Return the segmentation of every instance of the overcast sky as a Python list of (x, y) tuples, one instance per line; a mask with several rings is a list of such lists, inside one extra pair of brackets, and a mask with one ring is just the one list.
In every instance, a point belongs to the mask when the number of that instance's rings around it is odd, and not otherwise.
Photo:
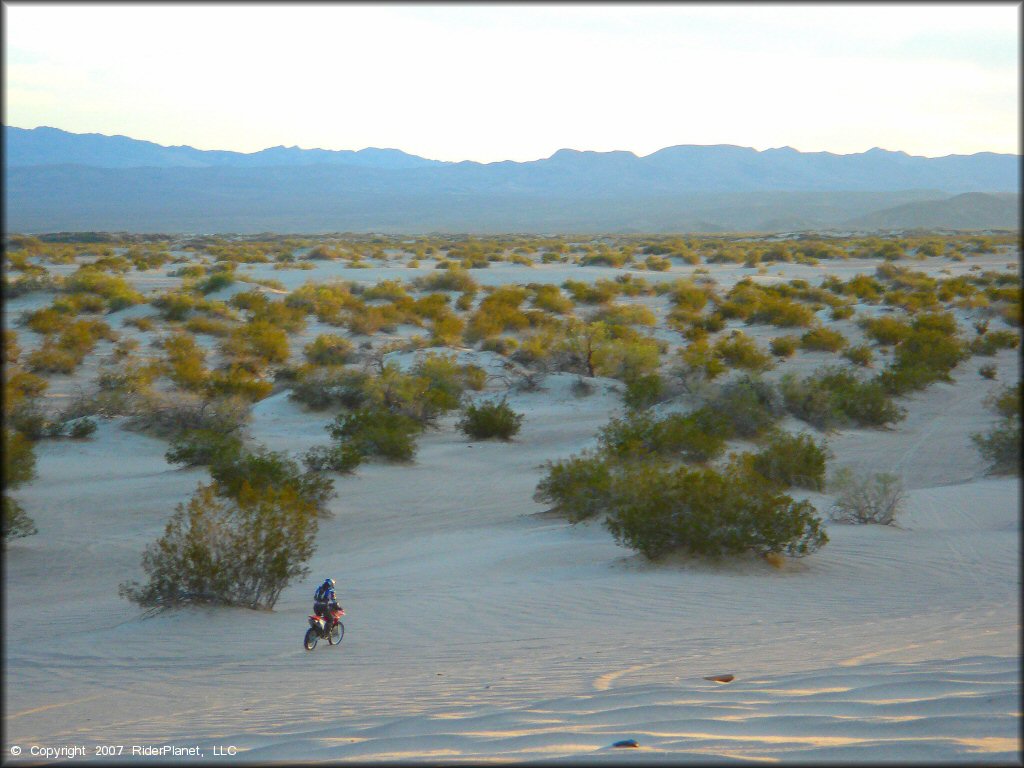
[(26, 128), (47, 125), (81, 133), (122, 134), (163, 144), (250, 152), (277, 145), (347, 149), (391, 147), (438, 160), (536, 160), (562, 148), (633, 151), (641, 156), (677, 144), (733, 144), (763, 149), (787, 145), (803, 151), (859, 152), (876, 147), (930, 156), (986, 151), (1019, 153), (1019, 4), (953, 5), (525, 5), (62, 5), (4, 2), (6, 124)]

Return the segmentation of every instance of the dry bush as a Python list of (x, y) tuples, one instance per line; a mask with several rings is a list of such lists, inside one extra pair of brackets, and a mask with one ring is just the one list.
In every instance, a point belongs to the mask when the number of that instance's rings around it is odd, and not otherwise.
[(870, 523), (888, 525), (895, 523), (905, 501), (906, 494), (901, 480), (896, 474), (859, 472), (847, 467), (838, 470), (829, 481), (829, 489), (836, 494), (834, 503), (828, 512), (830, 519), (840, 522), (859, 524)]
[(187, 430), (209, 430), (229, 434), (239, 432), (249, 419), (249, 404), (243, 399), (231, 397), (208, 399), (200, 396), (179, 394), (168, 396), (156, 396), (148, 400), (144, 406), (135, 410), (126, 423), (127, 428), (153, 434), (160, 437), (175, 435)]

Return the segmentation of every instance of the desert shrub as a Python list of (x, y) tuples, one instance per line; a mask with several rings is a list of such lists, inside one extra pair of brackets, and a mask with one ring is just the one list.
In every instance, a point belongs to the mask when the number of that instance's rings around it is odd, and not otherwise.
[(870, 367), (873, 359), (873, 353), (871, 349), (868, 345), (863, 344), (850, 347), (843, 352), (843, 357), (856, 365), (863, 367)]
[(410, 372), (414, 377), (425, 380), (426, 388), (422, 395), (423, 403), (431, 415), (444, 413), (458, 408), (464, 387), (464, 372), (462, 366), (458, 365), (454, 356), (429, 353), (417, 361)]
[(847, 339), (840, 333), (831, 329), (820, 327), (811, 330), (803, 334), (801, 338), (801, 346), (804, 350), (835, 352), (846, 347), (848, 343)]
[(1002, 349), (1016, 349), (1020, 343), (1020, 335), (1011, 331), (998, 330), (989, 332), (974, 339), (970, 345), (970, 350), (974, 355), (990, 356)]
[(70, 293), (90, 293), (102, 297), (110, 311), (114, 312), (132, 305), (144, 302), (144, 297), (137, 291), (122, 277), (106, 273), (88, 265), (81, 267), (64, 281), (64, 290)]
[(905, 492), (901, 480), (897, 475), (889, 473), (880, 473), (872, 474), (861, 472), (846, 467), (838, 470), (829, 480), (830, 489), (835, 495), (835, 500), (828, 513), (831, 519), (840, 522), (859, 524), (870, 523), (888, 525), (895, 522), (905, 500)]
[(191, 333), (201, 333), (217, 337), (223, 337), (229, 335), (232, 329), (232, 325), (222, 320), (206, 316), (193, 316), (186, 321), (184, 328)]
[(680, 350), (680, 355), (682, 362), (682, 372), (684, 377), (697, 376), (708, 381), (712, 381), (726, 371), (726, 364), (718, 357), (705, 339), (698, 339)]
[(370, 376), (364, 372), (335, 367), (323, 367), (303, 371), (293, 385), (290, 397), (302, 403), (313, 410), (322, 410), (334, 405), (342, 406), (351, 409), (356, 409), (368, 402), (370, 395), (368, 389)]
[(800, 338), (792, 335), (777, 337), (772, 339), (769, 344), (770, 351), (775, 355), (781, 357), (791, 357), (795, 352), (800, 343)]
[(235, 275), (233, 271), (229, 270), (221, 270), (211, 274), (203, 280), (196, 283), (195, 288), (204, 295), (215, 292), (231, 285), (235, 282)]
[(273, 382), (262, 379), (245, 366), (236, 364), (231, 364), (224, 368), (210, 372), (204, 383), (204, 390), (211, 397), (237, 397), (252, 402), (257, 402), (269, 396), (273, 390)]
[(84, 439), (94, 434), (97, 429), (97, 424), (93, 419), (87, 418), (79, 418), (70, 421), (69, 423), (62, 425), (62, 430), (67, 429), (68, 436), (75, 439)]
[(224, 433), (234, 433), (241, 429), (249, 418), (249, 404), (239, 398), (204, 398), (197, 396), (178, 396), (149, 399), (144, 408), (133, 411), (125, 425), (130, 429), (151, 433), (161, 437), (168, 437), (186, 430), (209, 430)]
[(304, 349), (304, 354), (307, 360), (313, 365), (330, 366), (341, 365), (352, 360), (354, 348), (351, 342), (343, 336), (328, 334), (321, 334), (312, 342), (306, 345)]
[(291, 487), (254, 489), (246, 484), (235, 497), (226, 499), (216, 494), (212, 485), (199, 486), (189, 503), (178, 505), (159, 540), (147, 546), (142, 557), (142, 567), (148, 578), (148, 583), (127, 582), (120, 585), (119, 595), (143, 606), (166, 608), (189, 603), (205, 603), (272, 609), (284, 588), (294, 579), (305, 576), (309, 570), (304, 564), (314, 552), (318, 523), (312, 505)]
[(537, 284), (528, 286), (534, 293), (532, 301), (533, 307), (556, 314), (564, 314), (572, 311), (574, 305), (572, 300), (565, 296), (557, 285), (550, 284)]
[(753, 372), (761, 372), (771, 369), (774, 365), (771, 357), (760, 350), (755, 341), (741, 331), (734, 331), (731, 335), (716, 342), (713, 348), (714, 355), (730, 366)]
[(1002, 418), (985, 433), (975, 433), (971, 435), (972, 440), (985, 460), (989, 462), (988, 472), (999, 474), (1019, 473), (1021, 460), (1021, 386), (1019, 382), (1015, 387), (1006, 387), (986, 399), (986, 405)]
[(477, 404), (468, 404), (464, 410), (463, 416), (458, 425), (459, 429), (468, 436), (475, 439), (485, 439), (496, 437), (505, 440), (509, 440), (520, 431), (524, 415), (514, 412), (504, 399), (497, 401), (484, 401)]
[(611, 484), (611, 470), (605, 458), (584, 452), (580, 455), (557, 461), (548, 461), (545, 465), (546, 473), (539, 483), (533, 496), (535, 501), (552, 505), (553, 509), (573, 522), (588, 519), (607, 509)]
[(175, 290), (166, 292), (151, 299), (150, 304), (157, 309), (162, 318), (166, 320), (177, 321), (185, 320), (193, 310), (201, 304), (201, 300), (191, 293), (183, 290)]
[(433, 321), (431, 343), (437, 346), (451, 346), (458, 345), (464, 333), (466, 325), (461, 318), (453, 314), (448, 314), (437, 317)]
[(802, 379), (790, 374), (783, 376), (780, 385), (787, 409), (795, 416), (823, 430), (849, 425), (882, 427), (900, 420), (905, 417), (905, 412), (895, 404), (882, 384), (876, 380), (863, 380), (857, 377), (852, 370), (835, 366), (827, 366)]
[(14, 539), (36, 534), (38, 531), (32, 519), (18, 502), (5, 493), (2, 498), (3, 509), (2, 528), (3, 538), (5, 542), (9, 539)]
[(660, 375), (655, 373), (637, 375), (627, 381), (623, 401), (627, 408), (636, 410), (647, 408), (656, 403), (661, 396), (664, 389), (664, 383)]
[(711, 469), (682, 467), (671, 469), (651, 464), (641, 464), (629, 468), (613, 480), (612, 509), (606, 524), (618, 542), (654, 559), (674, 551), (713, 556), (742, 553), (747, 551), (803, 556), (816, 550), (829, 540), (813, 506), (807, 501), (796, 502), (759, 476), (733, 464), (721, 473)]
[(245, 324), (234, 328), (222, 344), (222, 350), (226, 356), (252, 357), (267, 363), (284, 363), (288, 356), (288, 337), (284, 329), (266, 320), (253, 320)]
[(204, 365), (206, 353), (196, 342), (193, 336), (185, 333), (176, 333), (164, 340), (162, 345), (166, 353), (166, 358), (165, 362), (168, 376), (176, 384), (184, 389), (197, 390), (203, 387), (209, 374)]
[(831, 319), (835, 321), (847, 319), (853, 316), (855, 311), (853, 306), (842, 304), (837, 304), (832, 306), (830, 313)]
[(475, 312), (471, 315), (466, 333), (467, 340), (473, 342), (492, 337), (506, 331), (520, 330), (529, 326), (529, 319), (519, 307), (527, 297), (527, 289), (517, 286), (504, 286), (493, 291), (482, 299)]
[(993, 381), (997, 375), (997, 367), (993, 364), (987, 364), (979, 367), (979, 373), (982, 377)]
[(785, 405), (780, 391), (769, 382), (749, 376), (743, 376), (721, 386), (708, 397), (704, 409), (701, 413), (714, 414), (716, 420), (729, 426), (711, 429), (726, 439), (734, 436), (745, 438), (754, 437), (771, 428), (785, 412)]
[(206, 429), (186, 430), (173, 437), (165, 457), (168, 463), (189, 466), (199, 466), (231, 462), (242, 452), (242, 441), (236, 434), (219, 432)]
[(731, 436), (731, 428), (726, 418), (706, 408), (701, 408), (686, 414), (673, 413), (660, 418), (647, 411), (634, 411), (619, 419), (612, 418), (599, 432), (599, 442), (602, 452), (618, 459), (640, 459), (652, 456), (675, 457), (688, 461), (703, 462), (720, 455), (725, 446), (725, 440)]
[(27, 483), (36, 478), (36, 459), (32, 442), (28, 437), (5, 426), (3, 432), (3, 510), (2, 531), (4, 540), (19, 538), (34, 534), (38, 532), (31, 518), (17, 502), (7, 493)]
[(796, 486), (811, 490), (820, 491), (824, 489), (826, 465), (829, 454), (825, 446), (816, 442), (810, 435), (803, 433), (796, 435), (780, 431), (770, 434), (761, 450), (752, 456), (752, 468), (762, 476), (785, 487)]
[(26, 358), (26, 364), (29, 370), (37, 372), (71, 374), (82, 359), (78, 355), (69, 350), (63, 349), (53, 343), (45, 342), (38, 348), (30, 352)]
[(464, 388), (476, 391), (482, 391), (486, 385), (488, 376), (485, 370), (480, 366), (473, 364), (466, 364), (461, 367), (461, 375)]
[(925, 388), (935, 381), (949, 381), (952, 369), (969, 354), (967, 345), (958, 338), (938, 329), (924, 328), (912, 330), (909, 336), (896, 347), (893, 361), (879, 376), (879, 380), (889, 393), (898, 394)]
[(570, 292), (574, 302), (588, 304), (603, 304), (612, 301), (621, 291), (621, 286), (613, 281), (599, 280), (593, 283), (587, 283), (580, 281), (567, 280), (560, 286)]
[(18, 369), (9, 363), (4, 375), (3, 402), (4, 411), (8, 413), (26, 400), (35, 399), (44, 393), (49, 385), (46, 379), (29, 372)]
[(210, 464), (210, 473), (215, 482), (215, 491), (218, 495), (238, 499), (248, 489), (260, 492), (288, 488), (295, 492), (307, 508), (315, 512), (323, 512), (329, 499), (334, 496), (333, 481), (315, 472), (301, 472), (298, 463), (283, 452), (271, 451), (261, 447), (253, 451), (243, 450), (234, 454), (229, 450), (216, 456), (217, 460)]
[(928, 313), (917, 315), (912, 321), (911, 326), (914, 331), (934, 331), (949, 335), (956, 335), (958, 328), (956, 321), (952, 314), (948, 313)]
[(655, 326), (657, 321), (652, 311), (643, 305), (630, 305), (608, 304), (597, 311), (591, 319), (597, 321), (602, 321), (610, 325), (636, 325)]
[(628, 383), (640, 377), (653, 374), (657, 371), (660, 360), (660, 346), (657, 340), (649, 337), (642, 336), (628, 329), (619, 329), (619, 335), (614, 335), (597, 344), (593, 350), (592, 358), (593, 368), (597, 375), (608, 376)]
[(334, 445), (330, 446), (317, 446), (308, 450), (302, 457), (303, 462), (307, 469), (313, 472), (332, 471), (342, 473), (348, 473), (354, 470), (363, 460), (362, 454), (352, 445)]
[(125, 325), (136, 327), (139, 331), (146, 332), (153, 330), (155, 326), (152, 318), (148, 316), (141, 316), (130, 318), (124, 321)]
[(753, 310), (745, 316), (748, 324), (765, 323), (781, 327), (807, 327), (814, 321), (814, 314), (811, 309), (804, 305), (781, 296), (765, 293)]
[(413, 282), (414, 288), (419, 291), (457, 291), (474, 293), (479, 290), (479, 286), (466, 270), (459, 268), (450, 268), (417, 278)]
[(349, 413), (341, 414), (326, 427), (332, 438), (342, 446), (356, 452), (362, 457), (375, 456), (395, 461), (412, 461), (416, 450), (415, 437), (422, 429), (421, 424), (411, 417), (381, 408), (362, 408)]
[(911, 326), (907, 323), (896, 318), (883, 316), (876, 318), (865, 318), (858, 322), (866, 336), (883, 346), (898, 344), (908, 337), (911, 332)]

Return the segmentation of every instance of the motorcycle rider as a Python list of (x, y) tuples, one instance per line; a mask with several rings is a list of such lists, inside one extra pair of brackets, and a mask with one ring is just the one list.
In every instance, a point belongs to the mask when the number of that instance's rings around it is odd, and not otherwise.
[(335, 580), (331, 578), (327, 578), (316, 590), (314, 596), (314, 614), (325, 618), (325, 630), (329, 631), (333, 621), (331, 613), (334, 609), (340, 608), (336, 600), (335, 585)]

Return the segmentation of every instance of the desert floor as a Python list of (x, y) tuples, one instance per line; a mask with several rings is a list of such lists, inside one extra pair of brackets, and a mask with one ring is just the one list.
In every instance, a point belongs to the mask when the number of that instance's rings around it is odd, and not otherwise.
[[(5, 546), (4, 719), (6, 745), (25, 750), (15, 763), (33, 762), (29, 747), (124, 745), (198, 745), (210, 761), (215, 746), (238, 748), (237, 761), (466, 760), (866, 761), (1004, 763), (1020, 762), (1020, 486), (1017, 478), (991, 478), (969, 437), (995, 420), (982, 403), (988, 393), (1020, 377), (1017, 350), (997, 354), (998, 381), (981, 379), (975, 358), (956, 369), (953, 380), (901, 400), (908, 418), (891, 430), (844, 430), (827, 436), (834, 463), (900, 473), (910, 494), (898, 527), (827, 525), (830, 544), (777, 570), (759, 558), (713, 563), (679, 558), (653, 565), (616, 544), (601, 523), (572, 526), (530, 499), (545, 462), (593, 446), (596, 430), (621, 408), (621, 384), (601, 378), (588, 398), (572, 394), (573, 375), (553, 374), (534, 392), (512, 392), (508, 401), (526, 420), (513, 442), (470, 442), (448, 417), (421, 437), (414, 465), (363, 464), (353, 476), (335, 477), (334, 517), (323, 520), (308, 582), (289, 585), (272, 613), (235, 609), (189, 609), (143, 618), (138, 607), (118, 597), (118, 583), (141, 576), (140, 554), (160, 534), (172, 510), (209, 476), (203, 468), (179, 469), (165, 462), (166, 442), (122, 429), (119, 419), (102, 421), (93, 440), (45, 440), (38, 444), (38, 479), (15, 494), (35, 519), (40, 533)], [(307, 411), (280, 391), (254, 406), (250, 435), (270, 448), (296, 452), (329, 441), (323, 428), (332, 414)], [(304, 651), (301, 642), (313, 589), (326, 576), (337, 578), (348, 630), (341, 646)], [(622, 269), (499, 265), (472, 275), (484, 284), (610, 277)], [(285, 281), (289, 289), (311, 279), (407, 279), (430, 270), (390, 266), (352, 271), (328, 262), (309, 272), (248, 272)], [(878, 263), (850, 261), (835, 265), (773, 267), (763, 280), (871, 272)], [(67, 395), (96, 371), (86, 365), (79, 379), (54, 377), (51, 396)], [(801, 354), (775, 371), (814, 369), (833, 356)], [(32, 295), (7, 302), (8, 318), (50, 299)], [(933, 259), (912, 269), (964, 271), (974, 264)], [(752, 271), (710, 266), (721, 287)], [(496, 355), (464, 350), (462, 357), (499, 371)], [(763, 342), (781, 330), (755, 325), (743, 329)], [(174, 282), (155, 275), (137, 280), (146, 289)], [(646, 279), (672, 279), (693, 269), (677, 267)], [(824, 512), (829, 496), (799, 492)], [(852, 320), (834, 324), (854, 340), (859, 332)], [(640, 749), (612, 749), (620, 739), (636, 739)], [(726, 672), (736, 679), (726, 685), (703, 679)], [(1005, 255), (982, 266), (1003, 269)], [(663, 317), (666, 305), (644, 298)], [(143, 305), (120, 315), (153, 312)]]

